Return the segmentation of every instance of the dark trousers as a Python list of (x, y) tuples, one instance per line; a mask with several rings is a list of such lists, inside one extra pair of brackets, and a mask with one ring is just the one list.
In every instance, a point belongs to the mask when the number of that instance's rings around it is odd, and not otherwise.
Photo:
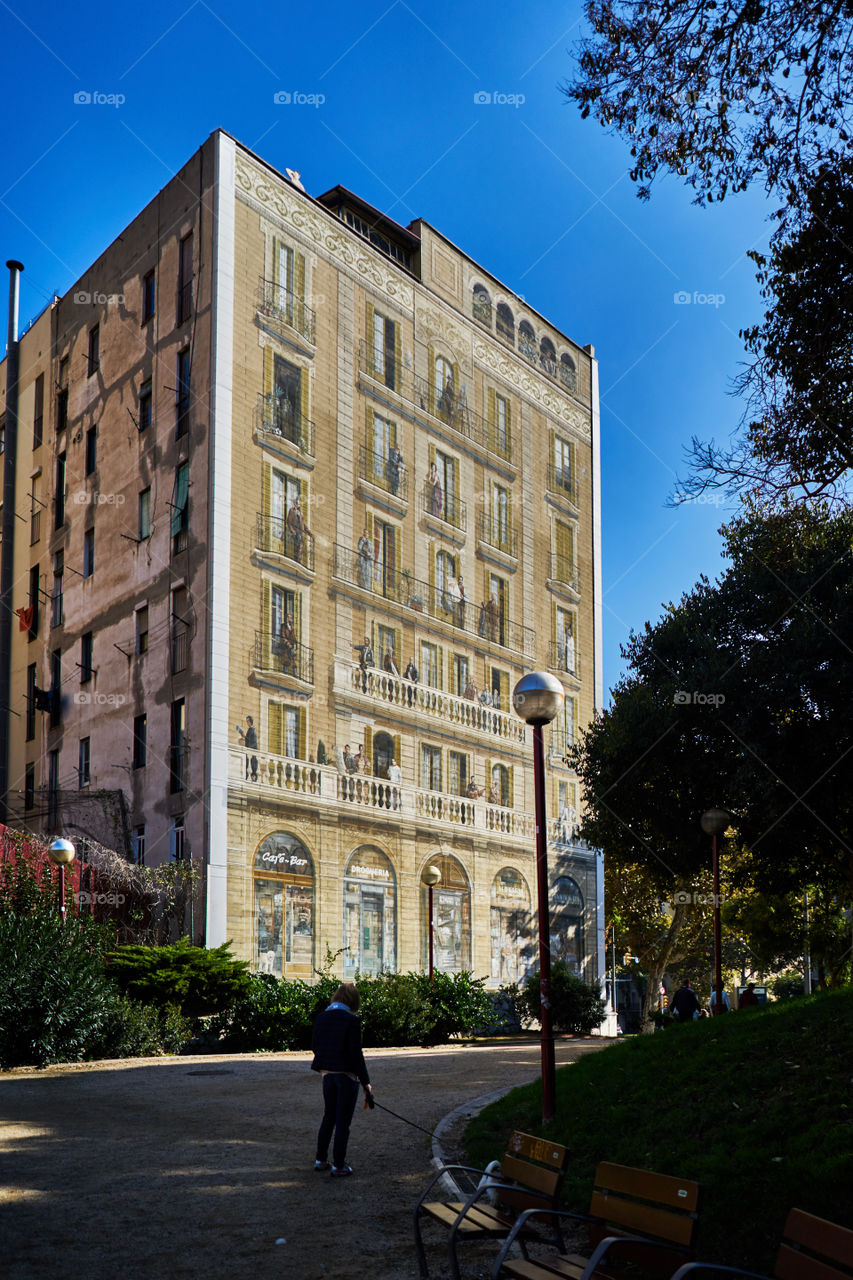
[(333, 1166), (342, 1167), (345, 1163), (350, 1127), (359, 1091), (358, 1082), (341, 1073), (328, 1073), (323, 1078), (324, 1115), (318, 1132), (316, 1159), (322, 1161), (327, 1160), (330, 1140), (334, 1129)]

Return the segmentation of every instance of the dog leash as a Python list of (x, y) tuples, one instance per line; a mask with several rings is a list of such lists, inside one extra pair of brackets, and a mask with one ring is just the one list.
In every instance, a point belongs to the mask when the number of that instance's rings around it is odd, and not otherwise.
[(400, 1115), (372, 1098), (371, 1103), (365, 1103), (366, 1106), (377, 1107), (382, 1110), (423, 1133), (432, 1138), (435, 1136), (433, 1132), (429, 1131), (407, 1118)]

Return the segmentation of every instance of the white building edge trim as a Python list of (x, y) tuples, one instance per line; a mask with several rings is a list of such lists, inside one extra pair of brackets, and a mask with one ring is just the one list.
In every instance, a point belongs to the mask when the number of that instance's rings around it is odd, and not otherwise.
[(209, 477), (208, 634), (207, 668), (209, 679), (207, 746), (207, 857), (206, 946), (215, 947), (226, 941), (229, 707), (231, 490), (235, 237), (235, 184), (236, 144), (220, 131), (215, 138), (215, 165), (212, 286), (213, 300), (210, 385), (211, 389), (211, 421)]

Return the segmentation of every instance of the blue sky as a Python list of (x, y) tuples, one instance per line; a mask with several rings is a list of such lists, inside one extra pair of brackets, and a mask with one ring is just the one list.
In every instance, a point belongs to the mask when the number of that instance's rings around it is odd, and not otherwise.
[(21, 323), (38, 313), (55, 290), (63, 293), (216, 127), (223, 127), (279, 168), (296, 168), (314, 196), (340, 182), (404, 223), (422, 215), (579, 343), (594, 342), (601, 373), (605, 689), (622, 671), (619, 644), (705, 572), (713, 577), (721, 567), (718, 528), (729, 509), (707, 502), (666, 509), (690, 435), (726, 439), (740, 413), (728, 390), (744, 353), (737, 331), (760, 317), (760, 305), (746, 248), (766, 246), (769, 229), (761, 193), (749, 193), (721, 206), (696, 208), (687, 189), (671, 178), (657, 185), (649, 203), (639, 203), (629, 178), (629, 148), (565, 102), (558, 85), (573, 72), (573, 48), (586, 29), (580, 3), (504, 6), (399, 0), (355, 6), (334, 1), (312, 9), (257, 2), (167, 4), (154, 0), (139, 8), (96, 3), (84, 12), (49, 2), (40, 7), (0, 4), (0, 55), (15, 122), (5, 137), (0, 193), (1, 257), (23, 260)]

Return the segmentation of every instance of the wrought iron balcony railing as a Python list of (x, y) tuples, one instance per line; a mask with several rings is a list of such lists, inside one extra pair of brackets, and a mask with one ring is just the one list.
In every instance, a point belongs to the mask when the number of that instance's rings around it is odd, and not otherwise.
[(483, 511), (478, 514), (477, 521), (477, 537), (479, 541), (509, 556), (517, 558), (518, 554), (518, 536), (517, 531), (508, 526), (508, 522), (498, 519)]
[(256, 522), (255, 545), (258, 550), (270, 554), (277, 554), (313, 572), (314, 568), (314, 536), (307, 530), (298, 531), (288, 527), (286, 518), (269, 516), (258, 513)]
[(259, 631), (255, 633), (255, 644), (249, 660), (255, 669), (290, 676), (305, 683), (314, 684), (314, 650), (300, 643), (289, 642), (281, 636)]
[(579, 495), (578, 483), (569, 470), (549, 464), (547, 470), (547, 477), (546, 482), (548, 491), (565, 499), (576, 507), (578, 505)]
[(335, 544), (335, 576), (341, 580), (394, 601), (489, 642), (505, 647), (532, 658), (535, 654), (535, 630), (511, 621), (497, 605), (489, 609), (485, 602), (456, 598), (448, 590), (414, 578), (408, 570), (397, 571), (385, 564), (378, 563), (341, 544)]
[(361, 480), (382, 489), (401, 501), (408, 502), (409, 494), (409, 485), (408, 470), (394, 459), (387, 458), (372, 449), (362, 446), (359, 452), (359, 476)]
[(575, 642), (564, 639), (550, 644), (550, 667), (554, 670), (567, 673), (580, 679), (580, 659)]
[(569, 557), (552, 552), (550, 578), (554, 581), (569, 587), (573, 592), (578, 592), (579, 587), (577, 571), (573, 562)]
[(258, 299), (258, 309), (276, 326), (285, 326), (294, 330), (313, 345), (315, 343), (316, 321), (315, 313), (299, 295), (275, 282), (261, 278), (259, 282)]
[(425, 514), (440, 520), (463, 532), (467, 529), (467, 504), (456, 495), (442, 490), (440, 486), (433, 486), (427, 480), (422, 495), (422, 508)]
[(386, 358), (386, 354), (363, 340), (360, 347), (360, 371), (395, 392), (403, 399), (421, 411), (441, 421), (485, 450), (514, 465), (513, 441), (510, 431), (483, 417), (468, 405), (465, 388), (455, 389), (449, 383), (439, 389), (435, 382), (421, 376), (397, 362)]
[(258, 433), (264, 433), (279, 437), (292, 444), (308, 457), (315, 458), (315, 432), (314, 423), (295, 410), (291, 401), (273, 392), (267, 395), (259, 394), (256, 412), (256, 426)]

